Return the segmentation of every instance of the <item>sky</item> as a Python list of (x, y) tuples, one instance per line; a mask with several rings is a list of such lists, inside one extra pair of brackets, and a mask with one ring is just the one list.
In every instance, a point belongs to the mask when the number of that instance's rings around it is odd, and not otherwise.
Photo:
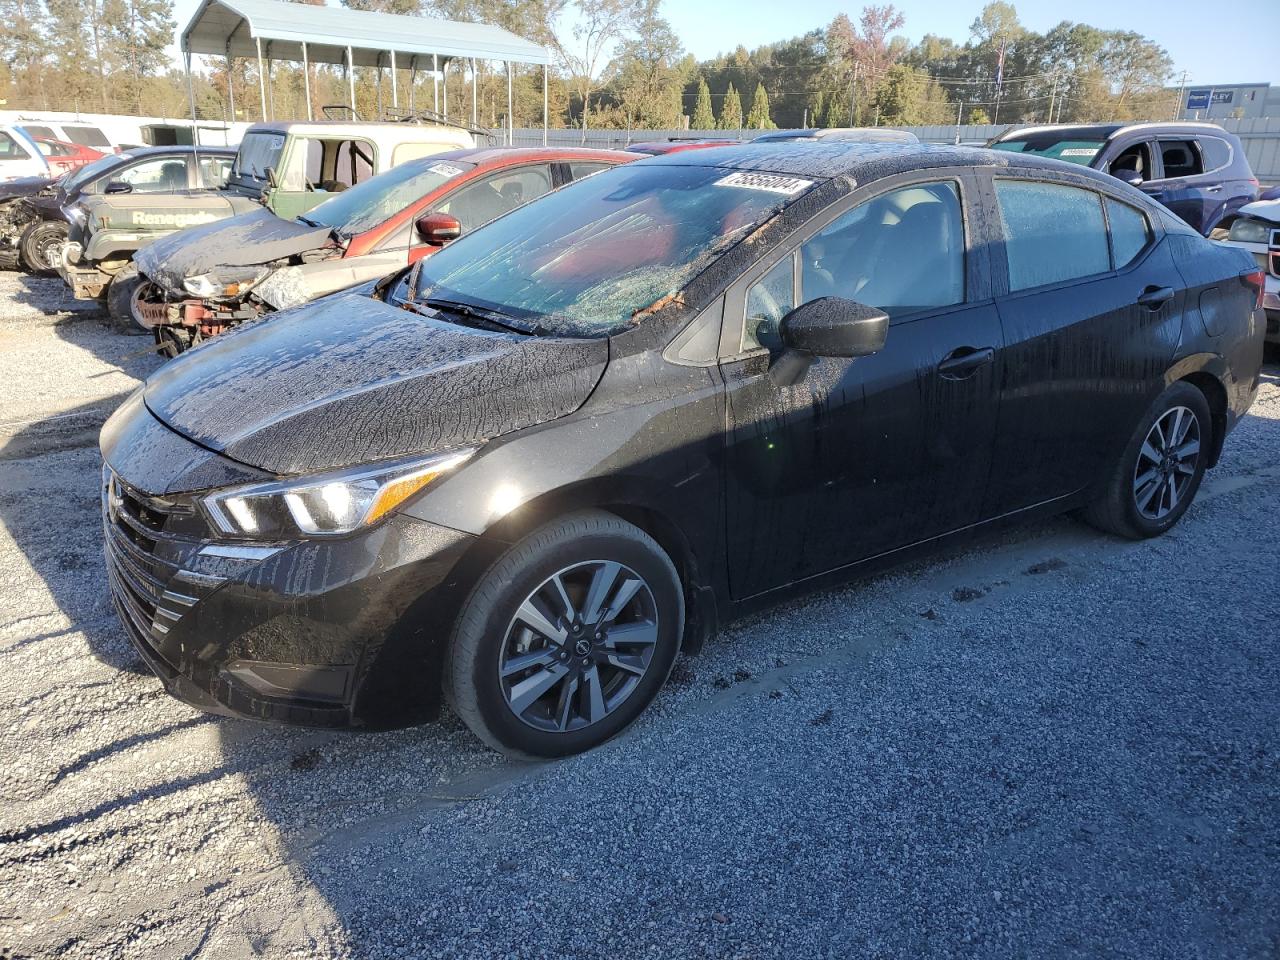
[[(1105, 29), (1135, 30), (1165, 47), (1174, 61), (1177, 82), (1185, 70), (1189, 84), (1202, 85), (1268, 82), (1280, 85), (1280, 0), (1231, 0), (1230, 4), (1195, 0), (1166, 0), (1145, 4), (1100, 0), (1016, 0), (1015, 5), (1023, 25), (1042, 33), (1066, 18)], [(749, 49), (824, 26), (842, 11), (854, 18), (867, 0), (851, 3), (822, 0), (665, 0), (664, 12), (689, 50), (701, 61), (743, 45)], [(953, 0), (893, 0), (907, 21), (900, 33), (913, 42), (928, 32), (964, 41), (985, 0), (958, 3)], [(182, 28), (191, 17), (200, 0), (175, 0), (175, 19)], [(1216, 20), (1212, 11), (1230, 9), (1230, 15)]]

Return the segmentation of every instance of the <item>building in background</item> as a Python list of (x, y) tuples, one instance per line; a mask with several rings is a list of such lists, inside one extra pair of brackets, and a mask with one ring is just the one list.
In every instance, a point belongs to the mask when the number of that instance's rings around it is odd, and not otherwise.
[(1268, 117), (1280, 117), (1280, 87), (1274, 87), (1268, 83), (1250, 84), (1224, 84), (1215, 86), (1197, 85), (1183, 88), (1180, 119), (1199, 120), (1250, 119)]

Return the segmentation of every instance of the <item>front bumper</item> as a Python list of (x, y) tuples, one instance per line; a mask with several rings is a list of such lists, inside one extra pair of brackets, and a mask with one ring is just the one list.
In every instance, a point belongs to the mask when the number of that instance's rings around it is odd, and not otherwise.
[(140, 655), (172, 695), (201, 709), (236, 717), (319, 726), (392, 726), (428, 718), (438, 707), (438, 664), (456, 609), (461, 585), (450, 578), (475, 537), (400, 515), (367, 532), (345, 538), (269, 545), (220, 543), (203, 536), (204, 520), (182, 497), (154, 497), (133, 488), (104, 466), (102, 497), (106, 554), (111, 594), (121, 621)]

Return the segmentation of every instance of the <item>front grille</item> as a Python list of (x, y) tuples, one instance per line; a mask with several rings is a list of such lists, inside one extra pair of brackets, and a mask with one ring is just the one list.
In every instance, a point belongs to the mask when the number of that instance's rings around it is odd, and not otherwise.
[(203, 524), (190, 505), (142, 494), (121, 481), (107, 466), (103, 469), (103, 512), (106, 562), (112, 594), (122, 618), (134, 637), (156, 650), (169, 631), (200, 598), (203, 591), (184, 580), (183, 563), (200, 548), (201, 538), (195, 534)]

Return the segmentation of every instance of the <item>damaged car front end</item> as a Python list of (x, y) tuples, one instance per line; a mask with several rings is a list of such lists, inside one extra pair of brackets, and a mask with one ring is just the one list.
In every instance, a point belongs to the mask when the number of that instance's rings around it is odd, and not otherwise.
[(1246, 250), (1252, 255), (1265, 275), (1265, 285), (1262, 295), (1262, 303), (1267, 319), (1266, 339), (1270, 343), (1280, 344), (1280, 199), (1258, 201), (1242, 207), (1237, 218), (1233, 222), (1223, 243)]

